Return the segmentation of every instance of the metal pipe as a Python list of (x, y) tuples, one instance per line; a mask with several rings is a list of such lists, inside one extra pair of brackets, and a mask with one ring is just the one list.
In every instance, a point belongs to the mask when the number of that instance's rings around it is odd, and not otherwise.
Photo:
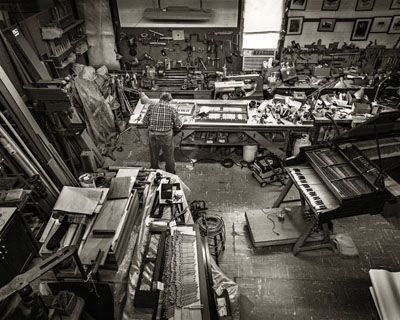
[(42, 179), (46, 184), (48, 191), (56, 198), (58, 197), (59, 191), (57, 187), (53, 182), (36, 158), (32, 153), (20, 136), (15, 130), (8, 120), (0, 110), (0, 116), (12, 133), (16, 138), (37, 168), (40, 173), (41, 177), (42, 177), (46, 179)]
[(24, 160), (21, 155), (13, 146), (3, 135), (1, 138), (0, 136), (0, 142), (4, 148), (10, 155), (16, 161), (29, 177), (34, 176), (32, 175), (37, 174), (31, 166), (27, 163)]

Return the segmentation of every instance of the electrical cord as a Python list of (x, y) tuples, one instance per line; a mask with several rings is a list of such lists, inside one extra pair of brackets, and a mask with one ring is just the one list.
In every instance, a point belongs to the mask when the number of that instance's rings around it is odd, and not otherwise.
[[(273, 225), (272, 230), (273, 233), (279, 236), (281, 234), (274, 229), (276, 229), (276, 225), (274, 220), (271, 217), (270, 219), (270, 215), (272, 215), (275, 213), (270, 213), (268, 214), (267, 215), (267, 219), (271, 221)], [(265, 209), (261, 209), (262, 212), (265, 213), (267, 213), (263, 210)]]
[(224, 222), (222, 218), (222, 217), (212, 214), (203, 215), (202, 219), (198, 219), (199, 228), (201, 233), (201, 234), (206, 235), (212, 237), (224, 232)]

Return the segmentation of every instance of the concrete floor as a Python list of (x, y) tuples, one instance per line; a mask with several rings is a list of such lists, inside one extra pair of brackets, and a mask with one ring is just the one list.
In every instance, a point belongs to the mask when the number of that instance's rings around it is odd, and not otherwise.
[[(217, 213), (223, 217), (226, 227), (226, 249), (220, 260), (220, 268), (239, 285), (241, 296), (241, 319), (268, 319), (272, 320), (289, 319), (316, 319), (359, 320), (379, 319), (369, 291), (370, 283), (368, 269), (381, 268), (393, 271), (400, 271), (400, 235), (398, 219), (394, 218), (395, 223), (390, 223), (380, 215), (375, 216), (365, 215), (333, 221), (335, 233), (347, 233), (352, 237), (359, 251), (359, 256), (354, 258), (343, 258), (326, 249), (303, 253), (293, 257), (290, 245), (261, 248), (256, 249), (252, 245), (244, 214), (247, 209), (269, 208), (281, 190), (282, 186), (272, 185), (262, 189), (252, 177), (249, 169), (235, 166), (229, 170), (216, 163), (198, 163), (193, 167), (177, 149), (177, 174), (192, 190), (192, 200), (205, 200), (210, 213)], [(121, 139), (120, 144), (125, 149), (121, 153), (115, 152), (117, 165), (148, 165), (148, 153), (145, 139), (140, 139), (136, 132), (132, 131)], [(183, 151), (191, 158), (207, 158), (222, 159), (226, 157), (217, 152), (211, 153), (204, 150), (196, 152)]]

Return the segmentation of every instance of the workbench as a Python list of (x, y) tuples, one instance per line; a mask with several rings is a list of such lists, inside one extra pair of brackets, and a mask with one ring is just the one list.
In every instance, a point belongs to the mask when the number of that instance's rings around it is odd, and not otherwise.
[[(174, 134), (174, 145), (184, 144), (199, 145), (222, 146), (235, 146), (252, 145), (257, 144), (261, 147), (266, 149), (282, 159), (286, 157), (286, 151), (289, 140), (290, 133), (310, 133), (313, 129), (313, 124), (294, 124), (284, 119), (277, 119), (270, 115), (264, 123), (259, 123), (257, 116), (257, 109), (249, 108), (249, 100), (192, 100), (178, 99), (172, 101), (172, 105), (175, 105), (178, 109), (178, 114), (184, 118), (184, 123), (182, 129)], [(218, 142), (208, 143), (207, 141), (195, 140), (192, 135), (197, 132), (226, 133), (237, 133), (242, 134), (247, 138), (241, 141), (229, 142), (222, 143)], [(199, 112), (201, 107), (209, 107), (213, 109), (220, 109), (222, 114), (235, 114), (235, 119), (219, 121), (208, 121), (204, 119), (199, 119)], [(148, 108), (148, 104), (143, 104), (139, 101), (129, 122), (130, 125), (136, 127), (141, 133), (145, 133), (146, 128), (143, 124), (143, 118)], [(283, 151), (272, 141), (271, 134), (281, 134), (283, 137)], [(241, 109), (240, 112), (231, 111), (235, 108)], [(150, 103), (155, 103), (158, 101), (152, 99)]]

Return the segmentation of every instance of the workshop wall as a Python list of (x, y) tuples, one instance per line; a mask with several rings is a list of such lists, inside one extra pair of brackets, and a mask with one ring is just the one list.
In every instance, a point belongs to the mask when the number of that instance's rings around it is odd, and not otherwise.
[[(201, 58), (208, 71), (222, 70), (222, 66), (226, 63), (228, 71), (241, 71), (242, 61), (237, 44), (239, 28), (220, 29), (210, 28), (181, 28), (184, 32), (184, 40), (165, 40), (159, 39), (147, 28), (122, 28), (119, 39), (123, 38), (119, 43), (119, 52), (122, 56), (121, 60), (124, 67), (128, 70), (138, 71), (143, 69), (147, 65), (155, 65), (162, 58), (169, 58), (172, 65), (180, 66), (175, 61), (181, 61), (185, 66), (187, 62), (189, 65), (198, 64), (197, 70), (204, 71), (204, 67), (199, 63), (198, 58)], [(170, 28), (150, 28), (150, 30), (163, 34), (166, 38), (173, 36)], [(143, 34), (153, 42), (157, 42), (165, 43), (165, 45), (154, 45), (146, 44), (146, 41), (141, 41)], [(133, 37), (137, 48), (132, 51), (128, 41)], [(210, 46), (214, 46), (213, 52), (206, 52)], [(136, 57), (139, 63), (136, 65), (132, 63)], [(232, 63), (228, 62), (226, 58), (227, 56), (231, 57)], [(218, 32), (227, 32), (230, 34), (219, 35)], [(154, 60), (143, 58), (146, 54)], [(190, 46), (195, 49), (189, 56), (190, 51)], [(165, 53), (164, 57), (162, 53), (163, 49)]]
[[(389, 17), (384, 19), (386, 23), (387, 29), (390, 29), (393, 16), (400, 15), (400, 9), (391, 9), (392, 2), (398, 8), (400, 8), (399, 0), (375, 0), (372, 10), (356, 11), (356, 7), (361, 0), (337, 0), (340, 4), (337, 11), (332, 11), (322, 10), (323, 3), (329, 0), (305, 0), (305, 10), (289, 10), (289, 17), (303, 17), (302, 27), (300, 22), (300, 34), (292, 35), (287, 34), (285, 40), (285, 46), (289, 45), (293, 40), (303, 45), (317, 42), (320, 38), (325, 45), (334, 42), (339, 42), (339, 48), (346, 42), (347, 44), (352, 43), (361, 48), (365, 48), (370, 42), (376, 40), (378, 45), (386, 45), (388, 49), (399, 45), (400, 30), (398, 28), (393, 35), (386, 32), (380, 33), (372, 32), (375, 30), (374, 23), (378, 23), (377, 17)], [(357, 18), (371, 18), (371, 24), (372, 28), (366, 36), (365, 40), (358, 40), (353, 38), (354, 32), (354, 28)], [(328, 31), (318, 31), (321, 18), (327, 18), (336, 19), (336, 23), (332, 32)], [(292, 0), (291, 3), (304, 3), (304, 0)], [(365, 39), (365, 37), (356, 37)]]

